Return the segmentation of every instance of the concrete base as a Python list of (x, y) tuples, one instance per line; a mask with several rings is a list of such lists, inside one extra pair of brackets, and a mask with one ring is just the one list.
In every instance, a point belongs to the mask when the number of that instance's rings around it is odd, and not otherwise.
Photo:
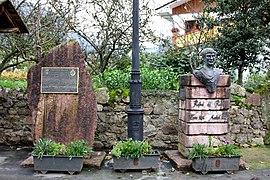
[[(90, 168), (90, 167), (92, 168), (96, 168), (100, 169), (103, 161), (105, 158), (106, 154), (107, 153), (102, 151), (98, 151), (93, 153), (92, 154), (91, 158), (87, 159), (84, 159), (83, 163), (83, 167)], [(20, 164), (23, 167), (33, 167), (33, 157), (31, 156), (29, 157)]]

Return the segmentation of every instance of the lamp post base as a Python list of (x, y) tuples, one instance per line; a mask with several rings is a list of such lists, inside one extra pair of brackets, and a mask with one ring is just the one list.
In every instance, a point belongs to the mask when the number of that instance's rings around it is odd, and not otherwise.
[(143, 109), (128, 109), (127, 113), (128, 115), (128, 138), (133, 138), (131, 139), (135, 140), (143, 141), (143, 113), (144, 115)]

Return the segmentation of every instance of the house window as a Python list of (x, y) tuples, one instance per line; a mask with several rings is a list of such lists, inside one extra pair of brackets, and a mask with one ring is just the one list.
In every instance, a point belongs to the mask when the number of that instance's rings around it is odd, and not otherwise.
[(198, 30), (197, 20), (196, 22), (196, 20), (193, 20), (189, 21), (185, 21), (185, 33), (190, 33)]

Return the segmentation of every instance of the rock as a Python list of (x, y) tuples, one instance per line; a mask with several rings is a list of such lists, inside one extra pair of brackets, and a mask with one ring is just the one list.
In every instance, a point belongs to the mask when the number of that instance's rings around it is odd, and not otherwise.
[(233, 125), (230, 127), (230, 131), (233, 133), (240, 133), (241, 127), (241, 125)]
[(264, 144), (264, 141), (262, 137), (258, 138), (253, 138), (251, 143), (256, 145), (260, 145)]
[(151, 146), (155, 147), (156, 148), (166, 148), (167, 147), (167, 143), (166, 145), (163, 141), (152, 141), (154, 142), (150, 142)]
[(260, 94), (252, 94), (248, 93), (247, 96), (246, 103), (250, 104), (254, 106), (261, 106), (261, 98)]
[(97, 103), (102, 104), (106, 104), (108, 103), (110, 98), (109, 96), (108, 89), (106, 88), (99, 88), (96, 93), (96, 95)]
[(144, 135), (147, 136), (152, 136), (156, 134), (157, 134), (157, 130), (155, 126), (151, 124), (148, 124), (146, 128), (144, 130)]
[[(42, 57), (36, 65), (32, 66), (28, 72), (27, 81), (28, 104), (33, 116), (32, 116), (34, 124), (33, 136), (34, 142), (40, 138), (46, 138), (54, 140), (61, 143), (67, 143), (75, 139), (83, 139), (87, 141), (89, 146), (93, 145), (97, 122), (97, 106), (96, 95), (93, 91), (91, 82), (91, 78), (86, 69), (84, 59), (84, 55), (78, 42), (74, 41), (69, 41), (58, 46), (52, 49)], [(78, 92), (68, 93), (40, 93), (42, 85), (41, 78), (42, 68), (50, 67), (59, 68), (57, 73), (61, 73), (60, 68), (68, 68), (65, 72), (69, 72), (71, 78), (72, 77), (78, 74), (77, 88), (74, 86)], [(48, 74), (50, 74), (49, 70), (53, 69), (48, 68)]]
[(153, 113), (157, 115), (161, 115), (165, 113), (163, 112), (166, 112), (166, 109), (164, 105), (160, 104), (156, 104), (155, 106), (154, 104), (154, 109)]
[(246, 95), (246, 91), (245, 88), (241, 87), (241, 86), (236, 84), (232, 84), (231, 87), (231, 94), (244, 97)]
[(144, 114), (149, 115), (153, 112), (153, 108), (151, 107), (145, 107), (144, 110)]
[(163, 134), (168, 135), (177, 135), (178, 133), (178, 129), (177, 131), (176, 126), (172, 125), (166, 125), (162, 127), (162, 130)]
[(122, 101), (125, 103), (130, 103), (130, 96), (126, 96), (128, 97), (122, 98)]
[(97, 111), (100, 112), (103, 110), (103, 106), (101, 104), (97, 104)]
[(245, 134), (239, 134), (236, 138), (236, 142), (238, 142), (240, 144), (246, 144), (248, 141), (247, 135)]
[(103, 143), (100, 141), (94, 141), (93, 146), (95, 149), (100, 149), (104, 147)]

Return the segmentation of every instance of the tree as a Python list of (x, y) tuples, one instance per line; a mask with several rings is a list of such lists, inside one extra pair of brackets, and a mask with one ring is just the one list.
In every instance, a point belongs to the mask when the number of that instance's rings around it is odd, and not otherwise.
[(36, 52), (37, 38), (40, 42), (39, 44), (42, 48), (43, 52), (45, 52), (64, 41), (65, 39), (67, 30), (65, 28), (65, 24), (49, 9), (42, 8), (41, 11), (41, 19), (40, 17), (41, 26), (37, 28), (37, 20), (36, 16), (38, 9), (38, 3), (33, 3), (30, 1), (25, 0), (23, 1), (14, 1), (13, 3), (16, 9), (19, 13), (26, 24), (30, 34), (0, 34), (0, 74), (5, 70), (11, 68), (20, 68), (20, 66), (25, 66), (30, 63), (34, 63), (38, 61), (36, 56)]
[(230, 0), (226, 1), (222, 0), (203, 0), (206, 4), (215, 3), (215, 6), (209, 6), (204, 10), (208, 13), (211, 13), (212, 17), (207, 20), (208, 27), (218, 26), (219, 35), (212, 39), (212, 45), (218, 52), (221, 64), (220, 65), (225, 71), (229, 72), (236, 69), (238, 70), (238, 84), (242, 86), (243, 80), (243, 71), (247, 69), (252, 69), (262, 63), (262, 59), (257, 57), (263, 54), (265, 45), (267, 47), (266, 41), (269, 37), (269, 20), (270, 4), (269, 0), (262, 0), (258, 1), (252, 0)]
[[(65, 1), (53, 0), (49, 0), (50, 4), (54, 9), (66, 23), (72, 31), (76, 39), (81, 39), (81, 44), (85, 47), (86, 62), (95, 74), (103, 73), (108, 65), (113, 66), (122, 56), (127, 54), (131, 49), (132, 43), (131, 45), (132, 25), (132, 0), (109, 0), (105, 1), (101, 0), (69, 0)], [(149, 18), (151, 15), (151, 10), (148, 6), (148, 2), (141, 0), (140, 23), (140, 33), (142, 42), (152, 38), (152, 32), (149, 26)]]

